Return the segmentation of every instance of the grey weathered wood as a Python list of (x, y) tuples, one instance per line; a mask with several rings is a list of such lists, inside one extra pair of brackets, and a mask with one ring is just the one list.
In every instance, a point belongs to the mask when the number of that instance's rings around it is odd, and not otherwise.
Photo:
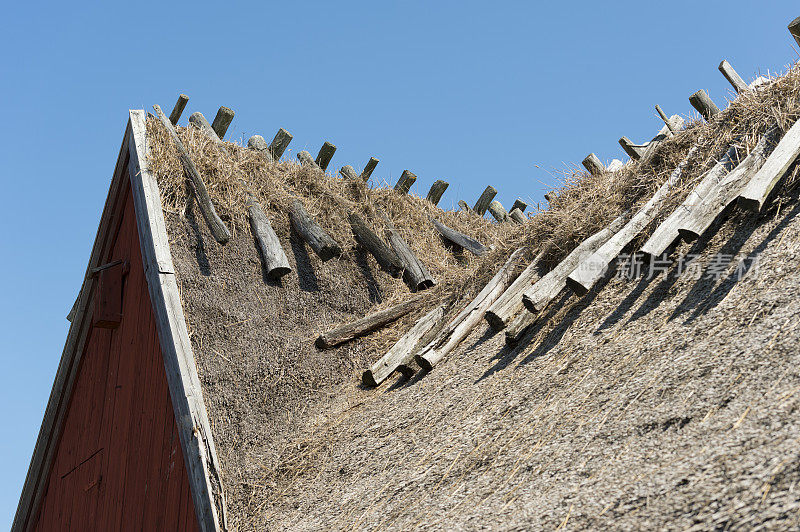
[(617, 232), (596, 250), (578, 263), (575, 268), (566, 279), (567, 286), (579, 295), (585, 294), (600, 280), (611, 263), (634, 238), (654, 220), (669, 192), (679, 181), (685, 167), (696, 148), (693, 148), (679, 165), (673, 171), (668, 178), (642, 208)]
[(273, 139), (269, 146), (269, 149), (274, 159), (279, 160), (283, 154), (293, 138), (293, 137), (289, 132), (282, 128), (280, 128)]
[(629, 156), (632, 160), (639, 160), (644, 152), (646, 146), (638, 145), (634, 143), (627, 137), (624, 136), (619, 139), (619, 143), (623, 149)]
[(304, 149), (296, 154), (296, 156), (302, 166), (309, 166), (319, 168), (315, 161), (309, 152)]
[(517, 344), (524, 335), (528, 333), (532, 326), (536, 324), (540, 317), (541, 316), (537, 313), (530, 312), (526, 310), (519, 313), (516, 316), (508, 325), (505, 329), (505, 341), (507, 344), (512, 346)]
[(220, 143), (221, 140), (207, 120), (201, 112), (195, 112), (190, 115), (189, 122), (192, 125), (196, 127), (209, 139), (216, 143)]
[(735, 164), (737, 156), (736, 146), (732, 144), (722, 158), (709, 170), (704, 174), (699, 183), (689, 194), (682, 204), (659, 225), (641, 249), (642, 252), (652, 257), (660, 257), (664, 252), (679, 236), (678, 228), (691, 211), (692, 207), (700, 202), (708, 193), (728, 172)]
[(362, 383), (366, 386), (378, 386), (403, 365), (408, 367), (413, 359), (415, 351), (420, 341), (424, 336), (441, 322), (444, 315), (444, 307), (440, 306), (429, 312), (419, 319), (411, 329), (403, 336), (374, 364), (362, 376)]
[(490, 185), (486, 187), (486, 188), (476, 202), (474, 208), (473, 206), (473, 211), (477, 213), (478, 215), (483, 216), (487, 210), (491, 202), (497, 194), (497, 190)]
[(336, 146), (329, 142), (325, 141), (322, 147), (321, 147), (315, 160), (315, 162), (322, 170), (326, 170), (336, 150)]
[[(658, 148), (668, 137), (671, 129), (664, 125), (655, 137), (648, 143), (646, 148), (639, 161), (640, 167), (645, 167), (651, 162)], [(674, 115), (668, 119), (672, 124), (672, 130), (679, 131), (684, 124), (684, 119), (678, 115)]]
[(220, 139), (223, 139), (234, 117), (234, 111), (226, 106), (221, 106), (218, 111), (211, 125), (212, 128)]
[(389, 217), (382, 213), (380, 214), (385, 224), (385, 235), (391, 246), (402, 264), (404, 280), (417, 291), (426, 289), (435, 285), (436, 281), (424, 265), (413, 252), (410, 247), (395, 228)]
[(382, 327), (411, 312), (420, 306), (422, 300), (422, 296), (415, 296), (408, 300), (392, 307), (373, 313), (353, 322), (338, 327), (319, 335), (314, 344), (320, 349), (330, 348), (366, 334)]
[(367, 164), (365, 166), (360, 176), (360, 178), (366, 181), (368, 180), (379, 162), (379, 159), (375, 158), (376, 157), (371, 157)]
[(450, 184), (442, 180), (438, 180), (433, 183), (427, 195), (426, 199), (437, 206), (443, 194)]
[(495, 218), (497, 222), (502, 223), (506, 223), (510, 221), (509, 214), (498, 200), (493, 200), (490, 204), (488, 209), (490, 213)]
[(169, 117), (170, 122), (174, 125), (176, 125), (182, 114), (189, 100), (188, 96), (184, 94), (180, 94), (172, 111)]
[(738, 197), (738, 202), (741, 207), (753, 211), (760, 211), (775, 186), (784, 175), (800, 154), (800, 120), (798, 120), (785, 134), (762, 166), (751, 179)]
[(254, 135), (248, 139), (247, 147), (251, 149), (258, 152), (264, 156), (269, 162), (273, 162), (273, 158), (268, 146), (264, 138), (260, 135)]
[(289, 214), (291, 225), (299, 235), (323, 261), (327, 261), (342, 254), (342, 249), (340, 245), (322, 229), (319, 225), (307, 212), (300, 201), (296, 199), (294, 199), (289, 209)]
[(202, 215), (215, 239), (223, 244), (229, 241), (231, 234), (227, 227), (218, 216), (203, 181), (193, 163), (185, 147), (178, 137), (172, 124), (158, 105), (154, 105), (154, 110), (169, 134), (179, 153), (179, 157), (189, 178), (190, 186), (197, 200)]
[[(189, 479), (190, 489), (201, 530), (220, 530), (227, 527), (225, 503), (220, 462), (218, 458), (190, 340), (169, 250), (169, 244), (157, 182), (147, 166), (145, 117), (143, 111), (130, 111), (133, 136), (129, 172), (146, 278), (157, 326), (171, 398)], [(159, 107), (157, 114), (164, 116)]]
[(430, 219), (436, 229), (445, 239), (478, 256), (484, 255), (488, 250), (485, 246), (476, 240), (448, 227), (434, 219)]
[(348, 216), (352, 231), (357, 242), (363, 246), (375, 259), (381, 268), (393, 277), (399, 278), (402, 274), (403, 270), (403, 265), (395, 252), (376, 234), (371, 230), (357, 213), (351, 212)]
[(260, 204), (252, 196), (248, 198), (248, 211), (250, 224), (252, 232), (258, 243), (263, 264), (268, 278), (276, 280), (288, 274), (292, 271), (285, 253), (278, 238)]
[(518, 200), (517, 198), (512, 206), (511, 211), (515, 209), (519, 209), (519, 210), (522, 214), (527, 209), (528, 205), (527, 203), (518, 198)]
[(701, 115), (707, 121), (711, 120), (714, 116), (720, 112), (719, 108), (715, 104), (704, 90), (701, 89), (689, 97), (689, 102)]
[(339, 172), (344, 179), (353, 180), (357, 179), (358, 175), (353, 167), (349, 165), (346, 165), (341, 168)]
[(794, 38), (799, 47), (800, 45), (800, 16), (791, 22), (788, 26), (788, 29), (790, 33)]
[(674, 134), (678, 133), (678, 131), (675, 127), (671, 121), (660, 107), (659, 105), (655, 105), (655, 108), (660, 117), (664, 122), (668, 129), (670, 136)]
[(518, 224), (522, 224), (526, 223), (527, 219), (520, 210), (519, 208), (514, 208), (509, 214), (509, 218)]
[(600, 160), (594, 153), (590, 153), (582, 162), (583, 165), (591, 175), (595, 176), (599, 176), (605, 172), (605, 167)]
[(506, 262), (475, 298), (427, 345), (415, 356), (415, 360), (420, 367), (426, 370), (430, 370), (459, 345), (481, 321), (485, 312), (500, 296), (512, 282), (515, 269), (524, 252), (524, 248), (520, 248), (513, 252)]
[(417, 176), (408, 170), (404, 170), (393, 189), (399, 193), (406, 194), (409, 192), (410, 188), (416, 180)]
[(604, 228), (586, 239), (571, 252), (552, 270), (545, 275), (523, 293), (523, 303), (530, 312), (539, 312), (566, 287), (567, 277), (585, 258), (589, 256), (615, 234), (627, 221), (627, 213), (623, 213)]
[(492, 329), (498, 331), (504, 329), (513, 318), (522, 311), (526, 313), (522, 299), (524, 294), (539, 277), (539, 262), (542, 258), (545, 252), (541, 251), (492, 305), (487, 310), (485, 314), (485, 319)]
[(717, 217), (738, 195), (764, 163), (770, 150), (775, 146), (779, 131), (777, 127), (773, 127), (761, 137), (756, 145), (743, 161), (719, 182), (714, 185), (698, 204), (692, 206), (691, 211), (679, 224), (678, 231), (682, 239), (686, 241), (693, 241), (709, 228)]
[(727, 60), (723, 60), (719, 65), (718, 69), (734, 88), (737, 93), (740, 93), (749, 90), (747, 84), (739, 75)]
[(458, 204), (462, 211), (463, 210), (465, 212), (470, 212), (471, 210), (467, 203), (463, 200), (458, 200)]

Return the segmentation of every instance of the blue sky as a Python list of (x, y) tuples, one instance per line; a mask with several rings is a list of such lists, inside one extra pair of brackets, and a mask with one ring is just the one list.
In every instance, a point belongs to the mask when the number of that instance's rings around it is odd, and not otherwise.
[(690, 114), (688, 96), (702, 87), (722, 107), (732, 91), (716, 67), (727, 58), (747, 81), (766, 71), (779, 71), (799, 57), (785, 26), (800, 13), (796, 1), (663, 2), (299, 2), (232, 4), (198, 2), (182, 5), (140, 2), (116, 6), (67, 3), (11, 3), (4, 8), (4, 28), (0, 35), (0, 101), (4, 102), (0, 138), (3, 189), (0, 275), (2, 279), (0, 404), (4, 405), (0, 444), (0, 526), (11, 523), (68, 328), (65, 318), (79, 289), (130, 108), (148, 109), (156, 102), (169, 111), (180, 91), (191, 96), (186, 114), (199, 110), (211, 119), (221, 104), (237, 111), (227, 137), (237, 140), (258, 133), (269, 139), (280, 126), (294, 134), (291, 155), (304, 148), (314, 153), (326, 139), (339, 146), (331, 167), (350, 164), (360, 169), (373, 154), (382, 160), (373, 176), (393, 183), (406, 167), (420, 176), (412, 191), (424, 195), (434, 179), (451, 182), (441, 204), (450, 207), (461, 198), (472, 204), (488, 183), (498, 188), (500, 201), (508, 207), (516, 197), (537, 202), (555, 181), (552, 172), (595, 152), (604, 161), (624, 156), (616, 140), (623, 135), (644, 143), (662, 126), (653, 108), (658, 103), (669, 114)]

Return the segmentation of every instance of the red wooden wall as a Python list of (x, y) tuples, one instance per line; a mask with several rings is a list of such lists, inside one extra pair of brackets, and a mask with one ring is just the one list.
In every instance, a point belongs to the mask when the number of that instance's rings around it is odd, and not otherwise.
[(169, 393), (155, 321), (144, 274), (130, 184), (115, 210), (122, 217), (111, 254), (100, 263), (123, 259), (130, 261), (130, 269), (124, 281), (121, 324), (115, 329), (91, 328), (67, 412), (65, 423), (35, 523), (38, 530), (194, 530), (198, 528)]

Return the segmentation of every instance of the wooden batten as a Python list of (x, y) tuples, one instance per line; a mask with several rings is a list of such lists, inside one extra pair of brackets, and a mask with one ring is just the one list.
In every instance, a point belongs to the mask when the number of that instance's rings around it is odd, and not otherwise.
[(188, 96), (184, 94), (180, 94), (172, 111), (169, 117), (170, 122), (174, 125), (176, 125), (182, 114), (189, 100)]
[(524, 213), (528, 206), (528, 204), (519, 198), (515, 200), (515, 201), (511, 208), (511, 212), (512, 211), (518, 208), (521, 213)]
[(463, 200), (458, 200), (458, 204), (461, 210), (465, 212), (470, 212), (471, 210), (467, 203)]
[(752, 211), (760, 211), (777, 184), (800, 155), (800, 119), (786, 132), (763, 165), (752, 178), (738, 197), (739, 206)]
[(524, 224), (527, 220), (524, 214), (520, 210), (519, 208), (514, 208), (509, 214), (509, 218), (515, 222), (519, 224)]
[(349, 165), (346, 165), (341, 168), (339, 172), (344, 179), (353, 180), (357, 179), (358, 175), (353, 167)]
[(302, 166), (308, 166), (312, 167), (319, 168), (315, 161), (307, 150), (302, 150), (295, 155)]
[(669, 131), (670, 136), (678, 133), (678, 130), (673, 123), (664, 112), (659, 105), (655, 105), (655, 108), (659, 116), (664, 122)]
[(277, 280), (292, 271), (286, 255), (280, 242), (260, 204), (251, 195), (248, 199), (248, 212), (251, 229), (258, 245), (266, 274), (269, 279)]
[(510, 221), (510, 218), (508, 213), (499, 201), (493, 200), (490, 204), (488, 208), (489, 212), (495, 219), (499, 223), (506, 223)]
[(324, 231), (305, 209), (300, 201), (295, 198), (289, 208), (289, 214), (290, 222), (293, 228), (302, 239), (307, 243), (323, 262), (327, 261), (342, 254), (342, 248), (337, 242)]
[(619, 144), (632, 160), (639, 160), (644, 152), (645, 146), (638, 145), (634, 143), (627, 137), (624, 136), (619, 139)]
[(367, 250), (375, 259), (379, 266), (391, 276), (397, 278), (401, 276), (404, 268), (397, 255), (380, 237), (371, 230), (360, 216), (356, 213), (352, 212), (348, 216), (352, 231), (357, 242)]
[(234, 111), (227, 107), (221, 105), (211, 125), (212, 128), (219, 138), (219, 139), (223, 139), (234, 117)]

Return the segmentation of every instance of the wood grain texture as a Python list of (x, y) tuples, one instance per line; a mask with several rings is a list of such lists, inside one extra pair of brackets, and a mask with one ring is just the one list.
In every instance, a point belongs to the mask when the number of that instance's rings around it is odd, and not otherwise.
[(221, 106), (211, 124), (212, 128), (217, 135), (219, 139), (224, 139), (226, 133), (233, 119), (235, 114), (233, 110), (225, 106)]
[(403, 269), (403, 265), (395, 252), (376, 234), (372, 231), (358, 214), (353, 212), (348, 215), (348, 219), (353, 233), (357, 242), (362, 246), (373, 256), (380, 267), (393, 277), (398, 278), (402, 275)]
[(307, 150), (302, 150), (295, 155), (302, 166), (308, 166), (315, 167), (319, 168), (315, 161)]
[(751, 179), (738, 197), (738, 202), (741, 207), (753, 211), (760, 211), (774, 188), (800, 154), (800, 119), (784, 135), (758, 172)]
[(738, 93), (748, 90), (748, 85), (735, 70), (727, 60), (723, 60), (718, 67), (719, 70), (734, 89)]
[(315, 160), (315, 162), (322, 170), (326, 170), (336, 150), (337, 149), (335, 145), (327, 141), (325, 141), (322, 147), (321, 147)]
[(461, 210), (465, 212), (470, 212), (471, 210), (467, 203), (463, 200), (458, 200), (458, 204)]
[(218, 144), (222, 142), (221, 140), (211, 125), (201, 112), (195, 112), (190, 115), (189, 124), (199, 129), (204, 135), (215, 143)]
[(369, 179), (379, 162), (379, 159), (372, 156), (365, 166), (361, 174), (360, 173), (360, 178), (365, 181)]
[(434, 219), (430, 219), (437, 231), (448, 241), (478, 256), (484, 255), (489, 250), (483, 244), (472, 238), (448, 227)]
[(485, 318), (487, 322), (493, 330), (498, 331), (504, 329), (514, 317), (524, 310), (523, 295), (539, 277), (540, 261), (544, 254), (544, 250), (540, 252), (493, 304), (486, 311)]
[(294, 199), (289, 209), (289, 214), (291, 225), (301, 238), (306, 242), (323, 261), (329, 260), (342, 254), (342, 248), (334, 239), (327, 234), (307, 212), (300, 201), (296, 199)]
[(449, 186), (449, 183), (442, 180), (436, 180), (432, 185), (427, 195), (426, 199), (434, 205), (438, 205), (439, 202), (443, 194)]
[(292, 272), (287, 256), (278, 238), (260, 204), (252, 196), (248, 200), (248, 211), (251, 230), (258, 244), (261, 258), (268, 278), (276, 280)]
[(179, 152), (179, 157), (184, 168), (189, 178), (190, 186), (197, 200), (202, 215), (215, 239), (222, 244), (227, 243), (231, 235), (227, 227), (218, 216), (202, 179), (189, 156), (188, 152), (178, 137), (172, 125), (158, 105), (154, 105), (154, 109), (158, 117), (164, 125), (168, 133)]
[(248, 148), (258, 152), (266, 158), (268, 162), (274, 162), (273, 158), (268, 146), (264, 138), (260, 135), (252, 135), (248, 140), (247, 146)]
[(404, 194), (409, 193), (411, 187), (417, 179), (416, 175), (408, 170), (404, 170), (394, 187), (394, 190), (399, 193)]
[(341, 176), (345, 179), (352, 180), (356, 180), (358, 177), (358, 175), (353, 167), (349, 165), (346, 165), (341, 168), (339, 172)]
[(436, 283), (436, 281), (422, 262), (417, 257), (386, 215), (381, 212), (381, 216), (385, 224), (385, 235), (403, 267), (403, 277), (405, 281), (413, 290), (418, 291), (433, 287)]
[(519, 312), (516, 316), (508, 325), (505, 329), (505, 340), (506, 344), (513, 346), (519, 343), (519, 342), (531, 329), (538, 321), (540, 317), (540, 314), (527, 311)]
[(512, 206), (511, 211), (515, 209), (519, 209), (521, 213), (524, 213), (528, 206), (528, 204), (522, 200), (518, 198), (518, 200), (517, 198)]
[(274, 160), (279, 160), (289, 145), (293, 137), (289, 132), (282, 128), (280, 128), (274, 137), (269, 146), (270, 151)]
[(701, 89), (690, 96), (689, 99), (690, 104), (699, 112), (704, 119), (708, 121), (721, 111), (720, 110), (705, 91)]
[(415, 296), (410, 299), (397, 305), (366, 316), (358, 320), (333, 329), (319, 335), (315, 342), (316, 347), (320, 349), (330, 348), (366, 334), (382, 327), (411, 312), (420, 306), (421, 300), (421, 296)]
[(472, 210), (482, 217), (485, 214), (491, 202), (497, 194), (497, 190), (491, 186), (487, 186), (476, 202)]
[(644, 147), (637, 145), (627, 137), (624, 136), (619, 139), (619, 144), (632, 160), (639, 160), (644, 152)]
[(521, 212), (519, 208), (514, 208), (509, 214), (509, 218), (518, 224), (522, 224), (526, 223), (527, 219), (523, 213)]
[(489, 204), (488, 210), (498, 223), (508, 223), (510, 220), (508, 213), (499, 201), (494, 200)]
[(605, 167), (600, 160), (594, 153), (589, 153), (582, 162), (582, 164), (591, 175), (595, 176), (599, 176), (605, 172)]
[(188, 96), (184, 94), (180, 94), (172, 111), (169, 117), (170, 121), (173, 125), (177, 125), (177, 123), (181, 116), (189, 100)]

